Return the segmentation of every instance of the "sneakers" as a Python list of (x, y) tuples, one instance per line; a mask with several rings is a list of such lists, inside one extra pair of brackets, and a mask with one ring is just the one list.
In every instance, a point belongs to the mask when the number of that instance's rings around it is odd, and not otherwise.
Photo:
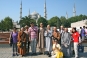
[(12, 56), (15, 56), (15, 54), (12, 54)]
[(13, 52), (12, 56), (20, 56), (16, 53), (15, 55)]
[(51, 57), (51, 53), (49, 53), (48, 57)]
[(20, 56), (17, 54), (16, 52), (16, 56)]

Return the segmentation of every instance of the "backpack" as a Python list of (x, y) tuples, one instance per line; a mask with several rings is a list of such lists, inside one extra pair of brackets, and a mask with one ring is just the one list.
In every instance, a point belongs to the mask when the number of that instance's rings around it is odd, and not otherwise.
[(12, 36), (13, 32), (11, 33), (10, 42), (10, 46), (12, 46), (13, 42), (13, 37)]

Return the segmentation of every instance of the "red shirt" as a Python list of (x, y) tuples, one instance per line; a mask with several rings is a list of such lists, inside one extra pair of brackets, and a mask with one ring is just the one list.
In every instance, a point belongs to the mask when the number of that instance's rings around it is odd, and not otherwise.
[(78, 32), (76, 32), (72, 34), (73, 40), (75, 42), (79, 42), (79, 36), (80, 36)]

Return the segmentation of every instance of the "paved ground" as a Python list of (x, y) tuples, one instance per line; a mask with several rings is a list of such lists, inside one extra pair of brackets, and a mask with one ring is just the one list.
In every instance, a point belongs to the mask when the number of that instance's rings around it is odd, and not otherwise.
[[(27, 56), (23, 57), (19, 56), (21, 55), (12, 57), (12, 48), (7, 45), (3, 46), (5, 45), (0, 45), (0, 58), (50, 58), (46, 55), (42, 55), (32, 56), (29, 54)], [(87, 58), (87, 47), (85, 47), (85, 52), (84, 53), (80, 53), (80, 58)], [(37, 51), (38, 53), (38, 48)], [(74, 58), (73, 56), (72, 58)]]

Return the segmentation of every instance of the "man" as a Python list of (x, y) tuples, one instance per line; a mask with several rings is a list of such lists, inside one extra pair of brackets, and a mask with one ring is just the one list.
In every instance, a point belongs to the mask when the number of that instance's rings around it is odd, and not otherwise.
[(83, 28), (81, 30), (81, 38), (83, 42), (85, 38), (85, 26), (83, 26)]
[(57, 30), (57, 27), (54, 27), (52, 35), (53, 37), (53, 43), (55, 39), (56, 41), (57, 39), (58, 44), (62, 45), (61, 44), (61, 41), (60, 34)]
[(64, 32), (64, 27), (62, 26), (60, 26), (60, 31), (59, 29), (60, 33), (60, 34)]
[(38, 31), (37, 27), (35, 27), (33, 22), (30, 23), (31, 26), (28, 30), (30, 37), (29, 35), (30, 39), (29, 39), (31, 43), (31, 45), (32, 55), (35, 55), (36, 53), (36, 47), (37, 41)]
[(65, 29), (61, 36), (61, 44), (62, 50), (64, 54), (64, 55), (66, 58), (70, 58), (70, 53), (71, 55), (70, 51), (71, 53), (71, 36), (69, 32), (68, 33), (68, 28), (65, 28)]
[(38, 31), (39, 33), (39, 34), (38, 38), (39, 36), (38, 40), (39, 38), (38, 42), (38, 46), (40, 50), (40, 54), (44, 54), (45, 50), (45, 36), (44, 38), (45, 29), (42, 22), (41, 24), (40, 22), (40, 27)]
[(50, 28), (50, 25), (47, 25), (47, 28), (45, 32), (45, 36), (46, 46), (46, 51), (48, 52), (49, 58), (51, 56), (52, 46), (52, 42), (51, 35), (52, 37), (52, 32)]

